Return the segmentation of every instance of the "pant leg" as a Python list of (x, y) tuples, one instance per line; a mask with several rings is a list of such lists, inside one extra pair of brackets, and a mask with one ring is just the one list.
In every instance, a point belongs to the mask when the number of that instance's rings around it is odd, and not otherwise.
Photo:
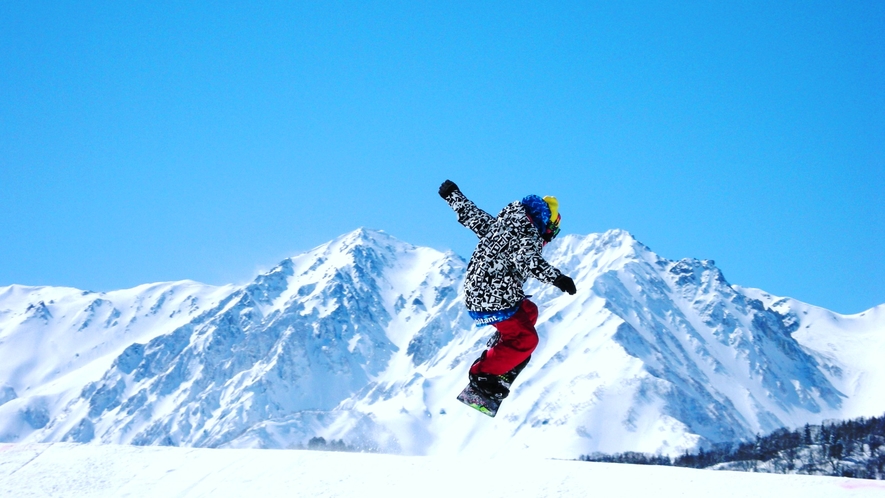
[(528, 358), (537, 346), (538, 342), (538, 336), (534, 326), (538, 316), (538, 307), (526, 298), (516, 313), (510, 318), (501, 322), (494, 324), (500, 335), (499, 340), (474, 363), (470, 370), (470, 374), (486, 373), (494, 375), (502, 375), (508, 372)]

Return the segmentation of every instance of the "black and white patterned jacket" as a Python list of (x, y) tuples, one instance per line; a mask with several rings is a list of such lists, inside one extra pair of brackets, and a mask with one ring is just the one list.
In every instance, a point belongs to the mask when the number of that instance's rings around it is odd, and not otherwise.
[(485, 312), (503, 310), (519, 305), (525, 297), (523, 286), (529, 276), (546, 283), (551, 283), (562, 273), (542, 258), (543, 239), (528, 217), (525, 209), (519, 200), (504, 207), (496, 218), (480, 209), (457, 189), (444, 198), (457, 214), (459, 223), (471, 229), (480, 239), (468, 265), (465, 283), (465, 303), (468, 310)]

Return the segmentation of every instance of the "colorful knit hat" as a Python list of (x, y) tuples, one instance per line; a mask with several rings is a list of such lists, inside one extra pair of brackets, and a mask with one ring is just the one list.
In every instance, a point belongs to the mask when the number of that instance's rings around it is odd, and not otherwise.
[(542, 198), (535, 195), (529, 195), (522, 199), (521, 203), (525, 208), (528, 215), (533, 224), (545, 242), (549, 242), (559, 234), (560, 230), (559, 226), (561, 219), (559, 212), (558, 200), (552, 196), (546, 196)]

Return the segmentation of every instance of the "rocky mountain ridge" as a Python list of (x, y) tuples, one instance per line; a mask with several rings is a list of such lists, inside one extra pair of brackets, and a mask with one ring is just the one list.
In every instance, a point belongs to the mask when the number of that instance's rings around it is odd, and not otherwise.
[(559, 238), (545, 249), (545, 258), (576, 279), (579, 291), (574, 297), (534, 281), (526, 288), (541, 308), (538, 349), (496, 419), (482, 417), (453, 399), (466, 380), (466, 370), (484, 346), (493, 329), (473, 326), (458, 298), (466, 264), (458, 255), (410, 245), (379, 231), (360, 229), (282, 263), (243, 286), (212, 287), (190, 282), (159, 284), (101, 294), (62, 288), (0, 287), (0, 357), (8, 360), (0, 368), (0, 441), (63, 441), (219, 447), (293, 447), (315, 436), (344, 440), (355, 446), (412, 454), (528, 451), (545, 456), (572, 457), (593, 452), (644, 451), (670, 454), (788, 426), (880, 413), (885, 403), (873, 394), (885, 383), (885, 373), (869, 351), (885, 352), (885, 305), (848, 317), (755, 290), (730, 285), (712, 260), (664, 260), (624, 231)]

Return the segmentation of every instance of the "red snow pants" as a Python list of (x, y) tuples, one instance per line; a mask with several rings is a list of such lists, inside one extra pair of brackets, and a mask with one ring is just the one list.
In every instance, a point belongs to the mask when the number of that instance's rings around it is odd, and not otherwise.
[(470, 369), (471, 374), (485, 373), (495, 375), (505, 374), (527, 359), (538, 345), (538, 336), (534, 326), (538, 317), (538, 307), (528, 299), (524, 299), (520, 307), (514, 315), (506, 320), (493, 324), (500, 334), (500, 338), (490, 349), (486, 350)]

